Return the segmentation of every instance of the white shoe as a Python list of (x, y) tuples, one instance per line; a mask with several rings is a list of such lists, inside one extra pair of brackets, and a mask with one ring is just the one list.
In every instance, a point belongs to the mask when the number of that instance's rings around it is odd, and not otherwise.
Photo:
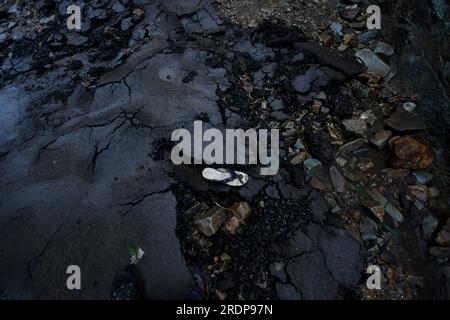
[(222, 182), (228, 185), (237, 187), (245, 185), (248, 181), (248, 175), (242, 172), (221, 168), (217, 169), (211, 168), (205, 168), (202, 173), (203, 177), (208, 180)]

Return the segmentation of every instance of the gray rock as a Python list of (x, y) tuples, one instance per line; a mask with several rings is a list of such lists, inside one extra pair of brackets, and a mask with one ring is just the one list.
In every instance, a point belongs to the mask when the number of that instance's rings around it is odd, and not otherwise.
[(270, 116), (278, 121), (282, 122), (288, 120), (289, 118), (289, 116), (285, 113), (282, 111), (275, 111), (271, 113)]
[(388, 126), (396, 130), (401, 132), (406, 131), (418, 130), (422, 130), (426, 129), (426, 125), (418, 115), (413, 112), (408, 112), (402, 107), (393, 113), (385, 122)]
[(194, 218), (194, 223), (200, 230), (203, 234), (209, 237), (215, 234), (219, 230), (223, 223), (225, 219), (226, 215), (225, 211), (222, 207), (214, 206), (213, 207), (203, 212), (197, 213)]
[(385, 206), (384, 208), (386, 213), (388, 213), (395, 221), (399, 222), (403, 222), (403, 216), (401, 213), (392, 203), (388, 202)]
[(430, 240), (433, 233), (435, 231), (439, 224), (439, 222), (436, 218), (431, 215), (428, 215), (424, 217), (422, 223), (422, 229), (426, 240)]
[(271, 264), (269, 268), (270, 274), (277, 279), (282, 282), (285, 283), (287, 278), (286, 275), (285, 270), (284, 272), (285, 265), (284, 263), (277, 261)]
[(346, 179), (344, 177), (340, 172), (335, 166), (331, 166), (329, 170), (333, 186), (336, 191), (340, 193), (344, 192), (345, 190)]
[(330, 50), (315, 43), (311, 42), (305, 42), (298, 45), (299, 48), (307, 51), (316, 56), (320, 63), (322, 63), (342, 72), (345, 76), (355, 76), (363, 72), (363, 66), (353, 57), (345, 56), (337, 52)]
[(377, 233), (378, 227), (376, 223), (372, 220), (370, 218), (364, 217), (360, 220), (359, 227), (361, 234), (361, 236), (364, 241), (377, 240)]
[(67, 36), (67, 45), (77, 46), (81, 46), (85, 44), (89, 41), (89, 38), (75, 33), (69, 33)]
[(347, 119), (342, 121), (342, 122), (346, 129), (347, 130), (359, 135), (363, 135), (366, 133), (367, 129), (367, 125), (366, 121), (360, 118), (353, 118), (351, 119)]

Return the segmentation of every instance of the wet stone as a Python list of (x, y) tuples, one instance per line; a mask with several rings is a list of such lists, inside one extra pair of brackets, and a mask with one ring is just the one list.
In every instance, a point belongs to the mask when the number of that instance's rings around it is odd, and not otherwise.
[(409, 169), (424, 169), (428, 167), (434, 160), (434, 156), (432, 152), (429, 147), (421, 143), (410, 136), (404, 136), (402, 137), (395, 137), (390, 140), (389, 144), (393, 153), (391, 157), (391, 162), (394, 167)]
[(363, 135), (366, 133), (367, 129), (367, 124), (365, 120), (358, 118), (353, 118), (351, 119), (347, 119), (342, 122), (345, 127), (348, 131), (352, 132), (358, 135)]
[(409, 112), (402, 107), (395, 112), (385, 121), (387, 125), (395, 130), (401, 132), (406, 131), (423, 130), (427, 128), (425, 124), (420, 117), (413, 112)]
[(194, 223), (205, 236), (211, 236), (215, 234), (220, 228), (225, 219), (226, 214), (224, 209), (218, 206), (214, 206), (208, 210), (197, 214), (194, 218)]
[(436, 237), (436, 242), (441, 246), (449, 247), (450, 245), (450, 220), (449, 218), (446, 224), (443, 228), (438, 234), (437, 239)]
[(378, 132), (370, 139), (370, 142), (375, 145), (378, 149), (383, 149), (386, 145), (393, 134), (391, 131), (387, 130), (383, 130)]
[(422, 228), (424, 236), (426, 240), (430, 240), (432, 236), (432, 235), (438, 226), (439, 222), (435, 217), (431, 215), (428, 215), (424, 217), (422, 221)]
[(333, 167), (330, 167), (330, 174), (331, 180), (335, 190), (340, 193), (344, 192), (345, 190), (345, 185), (346, 181), (344, 177), (340, 172), (335, 166), (331, 166)]

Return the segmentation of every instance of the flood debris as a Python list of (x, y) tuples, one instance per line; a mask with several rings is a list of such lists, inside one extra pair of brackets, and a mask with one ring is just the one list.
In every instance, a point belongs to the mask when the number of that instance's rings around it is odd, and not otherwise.
[(393, 138), (389, 141), (389, 145), (392, 151), (391, 163), (392, 163), (394, 167), (400, 168), (411, 169), (424, 169), (428, 167), (433, 161), (434, 157), (433, 153), (429, 147), (423, 144), (415, 139), (411, 136), (407, 136), (399, 137), (398, 136)]
[(205, 168), (202, 172), (203, 177), (208, 180), (219, 182), (235, 187), (239, 187), (245, 185), (248, 181), (248, 175), (242, 172), (223, 168), (213, 169), (215, 168)]

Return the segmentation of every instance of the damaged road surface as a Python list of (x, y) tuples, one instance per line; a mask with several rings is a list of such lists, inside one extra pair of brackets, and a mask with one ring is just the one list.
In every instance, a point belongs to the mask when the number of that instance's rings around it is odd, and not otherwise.
[[(10, 0), (0, 10), (1, 71), (0, 94), (0, 299), (109, 299), (113, 276), (130, 261), (129, 251), (137, 246), (145, 252), (136, 265), (145, 285), (147, 299), (183, 299), (194, 293), (204, 299), (355, 299), (441, 297), (439, 284), (447, 269), (435, 262), (422, 266), (430, 258), (426, 241), (438, 237), (441, 244), (432, 246), (443, 264), (448, 254), (443, 214), (435, 219), (430, 213), (424, 223), (429, 239), (422, 238), (422, 211), (433, 195), (420, 189), (391, 183), (396, 178), (413, 177), (408, 170), (425, 170), (435, 158), (420, 136), (390, 139), (393, 135), (412, 134), (427, 128), (416, 116), (408, 129), (393, 111), (400, 101), (383, 96), (386, 109), (371, 100), (380, 90), (373, 88), (381, 77), (372, 78), (363, 62), (350, 53), (324, 46), (297, 27), (263, 22), (248, 30), (227, 22), (227, 10), (213, 1), (126, 1), (118, 0), (85, 2), (82, 8), (83, 18), (81, 31), (67, 31), (65, 10), (70, 1), (42, 1), (28, 5)], [(263, 128), (280, 130), (280, 169), (277, 175), (262, 177), (255, 166), (235, 167), (249, 175), (248, 183), (238, 188), (202, 179), (202, 166), (174, 165), (170, 159), (172, 131), (182, 127), (191, 130), (196, 119), (213, 128)], [(366, 291), (367, 266), (381, 263), (389, 286), (378, 296)], [(81, 268), (81, 290), (67, 290), (67, 267), (75, 264)], [(396, 156), (388, 173), (386, 154), (390, 147)], [(407, 192), (419, 198), (415, 202), (409, 198), (391, 199), (400, 192)], [(398, 259), (415, 251), (414, 261), (403, 262)], [(388, 182), (378, 178), (381, 174), (395, 176)]]

